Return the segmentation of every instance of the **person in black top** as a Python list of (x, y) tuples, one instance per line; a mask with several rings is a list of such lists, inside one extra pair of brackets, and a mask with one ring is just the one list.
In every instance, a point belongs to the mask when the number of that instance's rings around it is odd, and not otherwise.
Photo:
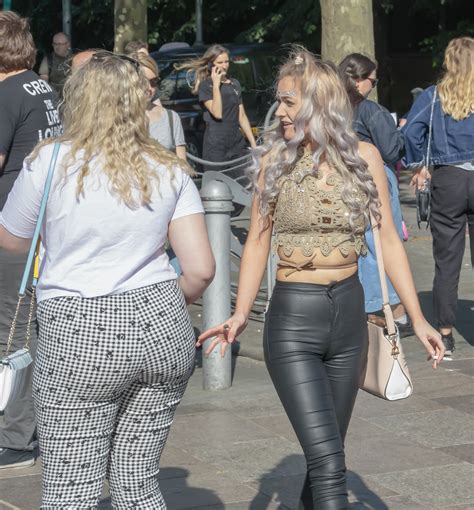
[[(62, 131), (58, 113), (54, 105), (52, 87), (31, 70), (35, 62), (36, 51), (27, 20), (11, 12), (2, 12), (0, 16), (0, 210), (3, 209), (7, 197), (22, 167), (24, 158), (29, 154), (37, 142), (47, 137), (56, 136)], [(14, 467), (26, 467), (34, 464), (33, 447), (33, 439), (35, 428), (30, 374), (18, 399), (10, 403), (5, 410), (3, 420), (0, 425), (0, 469)], [(12, 254), (0, 249), (0, 357), (3, 357), (11, 323), (16, 307), (20, 282), (26, 260), (26, 255)], [(29, 303), (27, 299), (25, 304), (21, 306), (15, 336), (13, 340), (12, 352), (24, 346)], [(36, 328), (34, 323), (31, 329), (30, 348), (33, 356), (36, 348)]]
[(255, 148), (256, 144), (242, 100), (242, 91), (239, 81), (228, 76), (229, 64), (229, 54), (227, 49), (220, 45), (213, 45), (199, 58), (180, 65), (176, 68), (194, 70), (195, 74), (195, 81), (193, 92), (199, 95), (199, 99), (204, 111), (204, 118), (206, 125), (203, 147), (203, 159), (214, 162), (226, 162), (246, 155), (246, 144), (241, 132), (243, 132), (251, 147)]

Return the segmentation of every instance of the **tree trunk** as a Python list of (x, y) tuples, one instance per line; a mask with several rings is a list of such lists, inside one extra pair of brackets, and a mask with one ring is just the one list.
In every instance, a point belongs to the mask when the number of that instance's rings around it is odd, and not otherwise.
[[(320, 0), (322, 23), (322, 57), (332, 61), (338, 65), (347, 54), (356, 52), (361, 53), (372, 59), (375, 59), (372, 0)], [(376, 100), (376, 89), (371, 92), (370, 98)]]
[(147, 0), (115, 0), (114, 7), (115, 38), (114, 51), (119, 53), (123, 52), (125, 45), (131, 41), (138, 40), (147, 41)]

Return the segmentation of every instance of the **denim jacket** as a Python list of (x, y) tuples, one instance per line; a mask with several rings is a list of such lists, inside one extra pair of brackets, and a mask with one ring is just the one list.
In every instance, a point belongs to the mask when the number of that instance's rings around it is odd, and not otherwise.
[[(474, 113), (462, 120), (457, 121), (443, 111), (438, 93), (434, 105), (429, 165), (446, 165), (460, 163), (474, 160)], [(415, 168), (425, 165), (431, 109), (435, 86), (431, 86), (422, 92), (415, 101), (408, 115), (407, 122), (402, 131), (405, 137), (405, 146), (406, 154), (405, 163), (408, 168)]]
[(368, 142), (376, 146), (379, 151), (384, 162), (391, 167), (400, 159), (403, 151), (404, 145), (403, 135), (398, 131), (395, 123), (389, 111), (382, 106), (368, 99), (365, 99), (356, 106), (354, 113), (353, 128), (356, 132), (360, 140)]

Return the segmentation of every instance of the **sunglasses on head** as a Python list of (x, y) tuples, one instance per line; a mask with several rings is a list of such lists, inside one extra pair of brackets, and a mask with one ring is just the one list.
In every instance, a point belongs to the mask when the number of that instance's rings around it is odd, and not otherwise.
[(113, 53), (105, 50), (101, 50), (93, 54), (90, 60), (99, 60), (97, 61), (103, 60), (114, 57), (127, 62), (131, 63), (135, 68), (138, 73), (140, 67), (140, 63), (133, 58), (123, 54)]

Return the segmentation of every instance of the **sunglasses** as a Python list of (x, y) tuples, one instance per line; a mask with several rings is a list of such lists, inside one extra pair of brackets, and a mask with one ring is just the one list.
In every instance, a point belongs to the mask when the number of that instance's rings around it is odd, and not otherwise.
[(377, 79), (367, 78), (371, 83), (372, 88), (375, 88), (377, 85), (379, 80)]
[(128, 56), (123, 54), (113, 53), (105, 50), (101, 50), (93, 54), (90, 60), (104, 60), (108, 58), (118, 58), (121, 60), (126, 61), (132, 64), (135, 68), (138, 73), (140, 67), (140, 63), (136, 60)]
[(148, 80), (151, 87), (154, 88), (158, 87), (160, 81), (159, 77), (155, 77)]

